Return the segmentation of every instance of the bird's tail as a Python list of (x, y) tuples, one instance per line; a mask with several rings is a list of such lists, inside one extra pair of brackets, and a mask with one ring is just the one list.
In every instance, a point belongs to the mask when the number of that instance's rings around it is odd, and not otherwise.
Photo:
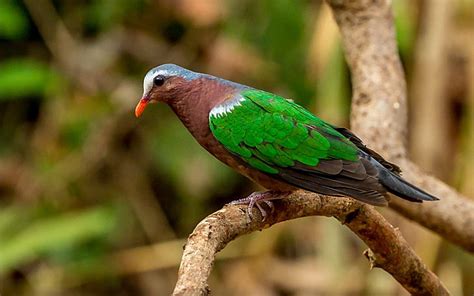
[(390, 192), (400, 197), (409, 201), (415, 202), (430, 201), (435, 201), (440, 199), (432, 195), (409, 183), (396, 173), (386, 168), (375, 159), (371, 158), (370, 161), (377, 169), (379, 173), (378, 177), (381, 184)]

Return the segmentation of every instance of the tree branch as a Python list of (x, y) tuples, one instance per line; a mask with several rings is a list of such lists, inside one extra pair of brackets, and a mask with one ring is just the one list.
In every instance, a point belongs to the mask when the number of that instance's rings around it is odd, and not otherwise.
[[(407, 179), (441, 198), (441, 202), (412, 205), (394, 199), (390, 206), (407, 217), (437, 232), (448, 239), (470, 251), (474, 250), (474, 203), (461, 198), (459, 194), (438, 180), (421, 173), (419, 169), (407, 159), (405, 146), (407, 114), (406, 101), (406, 85), (396, 46), (390, 1), (384, 0), (328, 0), (342, 34), (346, 58), (351, 70), (353, 79), (352, 128), (370, 147), (380, 152), (389, 159), (401, 165)], [(199, 223), (189, 238), (184, 251), (174, 295), (206, 295), (208, 291), (207, 282), (216, 253), (225, 247), (227, 243), (241, 235), (268, 227), (282, 221), (312, 215), (333, 216), (359, 236), (370, 248), (365, 253), (373, 266), (382, 268), (388, 272), (413, 295), (448, 295), (449, 293), (436, 276), (425, 266), (403, 238), (398, 230), (394, 228), (372, 207), (347, 198), (334, 198), (302, 191), (298, 191), (290, 196), (275, 203), (275, 210), (264, 223), (258, 219), (247, 221), (244, 208), (236, 206), (226, 207), (212, 214)]]
[(393, 199), (390, 203), (390, 207), (406, 217), (437, 233), (444, 238), (474, 254), (474, 203), (460, 194), (450, 187), (441, 181), (431, 176), (424, 174), (419, 167), (406, 158), (399, 162), (404, 171), (404, 177), (414, 184), (426, 189), (441, 199), (439, 202), (433, 203), (414, 204), (398, 199)]
[(246, 218), (246, 206), (228, 206), (210, 215), (198, 224), (193, 232), (189, 237), (184, 252), (179, 270), (178, 279), (173, 295), (207, 295), (209, 291), (207, 284), (216, 253), (223, 249), (228, 243), (237, 237), (257, 230), (261, 230), (279, 222), (312, 215), (333, 216), (350, 229), (368, 245), (370, 250), (366, 251), (373, 267), (380, 267), (387, 271), (411, 293), (415, 295), (449, 295), (446, 289), (435, 275), (426, 267), (397, 230), (392, 226), (371, 206), (366, 205), (349, 198), (336, 198), (312, 193), (301, 190), (275, 203), (275, 209), (263, 223), (259, 217), (258, 211), (254, 209), (257, 218), (251, 221)]
[(330, 0), (330, 4), (341, 32), (346, 58), (352, 74), (353, 92), (351, 115), (351, 129), (370, 147), (391, 161), (400, 165), (407, 180), (441, 199), (439, 202), (415, 204), (393, 198), (390, 206), (404, 216), (436, 232), (446, 239), (474, 253), (474, 202), (466, 198), (439, 180), (424, 173), (407, 158), (406, 142), (407, 118), (406, 85), (403, 70), (398, 56), (390, 2), (385, 0), (369, 1), (365, 0), (353, 1)]

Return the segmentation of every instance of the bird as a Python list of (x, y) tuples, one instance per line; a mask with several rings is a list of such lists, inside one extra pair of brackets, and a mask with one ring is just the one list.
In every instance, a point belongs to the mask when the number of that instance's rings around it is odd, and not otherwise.
[(386, 206), (390, 198), (390, 193), (411, 202), (435, 201), (439, 199), (402, 179), (400, 167), (387, 161), (379, 154), (365, 145), (362, 140), (348, 129), (332, 125), (324, 121), (293, 101), (269, 92), (206, 74), (195, 72), (174, 64), (162, 64), (148, 71), (143, 80), (143, 94), (135, 109), (135, 117), (140, 117), (148, 104), (159, 102), (168, 104), (187, 129), (202, 147), (219, 160), (268, 190), (255, 192), (244, 198), (234, 200), (231, 204), (247, 204), (247, 215), (252, 218), (252, 209), (257, 206), (264, 220), (268, 216), (263, 206), (265, 204), (273, 210), (272, 200), (277, 196), (281, 199), (299, 188), (316, 193), (337, 197), (347, 196), (368, 204), (378, 206)]

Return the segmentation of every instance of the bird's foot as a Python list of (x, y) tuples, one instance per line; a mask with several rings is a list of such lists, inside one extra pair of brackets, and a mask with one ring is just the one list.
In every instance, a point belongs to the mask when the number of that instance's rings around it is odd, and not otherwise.
[(251, 221), (253, 218), (252, 209), (256, 206), (260, 212), (262, 216), (262, 221), (265, 221), (267, 214), (266, 210), (263, 207), (262, 202), (270, 209), (271, 213), (275, 210), (271, 200), (283, 199), (287, 195), (282, 195), (281, 192), (271, 191), (266, 191), (264, 192), (255, 192), (249, 195), (248, 197), (235, 200), (229, 203), (231, 205), (240, 205), (244, 204), (248, 205), (247, 210), (247, 216)]

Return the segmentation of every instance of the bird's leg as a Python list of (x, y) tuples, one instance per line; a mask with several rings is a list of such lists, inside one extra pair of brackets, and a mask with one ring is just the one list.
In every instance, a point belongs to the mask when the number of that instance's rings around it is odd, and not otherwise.
[(262, 222), (266, 219), (267, 213), (261, 204), (262, 202), (266, 204), (270, 209), (272, 213), (274, 209), (273, 203), (270, 201), (273, 200), (285, 198), (288, 193), (283, 195), (281, 192), (274, 191), (270, 191), (260, 192), (255, 192), (249, 195), (248, 197), (232, 201), (228, 204), (235, 205), (248, 204), (247, 211), (247, 215), (251, 220), (253, 217), (252, 210), (256, 205), (259, 210), (263, 218)]

